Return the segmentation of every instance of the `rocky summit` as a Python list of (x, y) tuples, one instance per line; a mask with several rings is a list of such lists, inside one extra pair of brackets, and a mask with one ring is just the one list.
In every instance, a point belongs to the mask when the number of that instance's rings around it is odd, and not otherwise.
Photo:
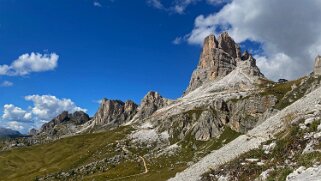
[[(193, 73), (188, 87), (185, 93), (186, 94), (194, 90), (200, 86), (205, 83), (213, 80), (222, 78), (227, 75), (231, 72), (244, 61), (249, 65), (249, 71), (253, 74), (264, 77), (259, 70), (256, 65), (256, 61), (246, 50), (241, 56), (241, 51), (239, 45), (231, 38), (227, 32), (220, 34), (218, 39), (213, 35), (206, 37), (204, 42), (202, 51), (197, 69)], [(250, 67), (252, 68), (250, 71)]]
[(321, 56), (319, 55), (315, 58), (314, 73), (316, 75), (321, 75)]
[(136, 113), (137, 112), (137, 108), (138, 106), (132, 101), (126, 101), (125, 103), (119, 100), (113, 100), (103, 99), (97, 112), (92, 120), (92, 124), (94, 124), (94, 126), (103, 126), (116, 127), (122, 124), (126, 123), (131, 120)]
[(66, 110), (59, 115), (50, 121), (50, 122), (43, 124), (39, 131), (32, 129), (29, 134), (34, 136), (34, 137), (50, 139), (55, 139), (66, 136), (75, 134), (78, 130), (78, 126), (80, 126), (88, 122), (90, 119), (89, 115), (82, 111), (77, 111), (73, 113), (68, 113)]
[(146, 93), (139, 106), (132, 101), (126, 101), (103, 99), (93, 119), (83, 112), (63, 113), (42, 126), (40, 130), (32, 130), (29, 137), (15, 138), (0, 140), (0, 180), (129, 180), (182, 181), (253, 180), (257, 181), (270, 180), (320, 180), (321, 149), (320, 145), (321, 131), (321, 59), (319, 55), (315, 61), (314, 73), (296, 80), (276, 82), (267, 79), (256, 65), (256, 60), (247, 50), (241, 51), (239, 45), (226, 33), (222, 33), (217, 39), (213, 34), (205, 38), (198, 65), (192, 74), (191, 80), (183, 96), (175, 100), (170, 100), (153, 91)]
[(152, 91), (151, 91), (147, 93), (142, 100), (140, 106), (138, 107), (138, 111), (133, 120), (142, 120), (150, 116), (159, 109), (164, 107), (170, 104), (171, 102), (171, 101), (167, 99), (162, 97), (159, 93)]

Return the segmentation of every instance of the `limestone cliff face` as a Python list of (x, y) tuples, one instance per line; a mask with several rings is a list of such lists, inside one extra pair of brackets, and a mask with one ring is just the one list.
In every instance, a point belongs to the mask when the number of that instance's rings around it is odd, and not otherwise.
[(137, 112), (137, 108), (138, 106), (132, 101), (126, 101), (125, 103), (119, 100), (113, 100), (103, 99), (97, 112), (92, 120), (95, 125), (98, 126), (104, 126), (108, 125), (113, 126), (118, 126), (127, 122), (131, 120), (136, 113)]
[(153, 91), (149, 91), (144, 97), (141, 102), (141, 104), (138, 108), (138, 111), (134, 119), (136, 120), (140, 120), (148, 117), (152, 115), (155, 111), (168, 105), (172, 102), (171, 101), (167, 99), (162, 97), (159, 93)]
[(221, 78), (225, 76), (234, 70), (238, 66), (238, 62), (247, 61), (249, 66), (257, 70), (251, 70), (253, 74), (262, 75), (259, 70), (256, 66), (256, 62), (254, 58), (246, 51), (242, 56), (239, 45), (235, 43), (235, 41), (226, 32), (221, 34), (217, 41), (215, 36), (211, 35), (205, 38), (202, 51), (200, 57), (199, 63), (196, 69), (193, 73), (188, 87), (185, 93), (186, 94), (194, 90), (202, 85), (207, 82)]
[(170, 137), (175, 137), (180, 140), (184, 138), (187, 134), (191, 133), (195, 138), (197, 140), (207, 141), (211, 138), (219, 136), (224, 127), (229, 127), (234, 130), (241, 133), (245, 133), (256, 126), (260, 119), (263, 119), (275, 113), (272, 108), (276, 104), (277, 100), (275, 96), (264, 96), (253, 95), (243, 98), (226, 100), (219, 98), (215, 98), (202, 105), (198, 105), (193, 109), (161, 119), (159, 127), (160, 130), (169, 130)]
[(321, 57), (319, 54), (315, 59), (314, 71), (314, 75), (321, 75)]

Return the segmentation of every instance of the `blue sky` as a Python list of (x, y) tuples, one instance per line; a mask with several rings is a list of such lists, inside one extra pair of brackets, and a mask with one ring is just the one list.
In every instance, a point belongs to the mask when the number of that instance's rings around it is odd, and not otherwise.
[[(8, 0), (0, 0), (0, 107), (3, 107), (0, 122), (0, 126), (13, 128), (24, 132), (33, 126), (39, 126), (44, 121), (48, 121), (55, 114), (63, 109), (74, 110), (86, 110), (92, 117), (100, 105), (96, 102), (105, 97), (109, 99), (132, 100), (138, 103), (148, 91), (155, 90), (165, 97), (173, 99), (180, 97), (187, 86), (191, 75), (197, 65), (203, 37), (211, 33), (219, 34), (222, 30), (228, 31), (244, 49), (250, 49), (258, 60), (258, 64), (263, 72), (271, 79), (284, 78), (292, 79), (310, 72), (313, 61), (311, 57), (321, 50), (321, 39), (317, 32), (310, 29), (321, 30), (318, 20), (321, 4), (316, 0), (303, 4), (298, 0), (285, 2), (254, 0), (245, 1), (237, 0), (176, 0), (172, 1), (160, 0), (102, 0), (98, 1), (88, 0), (30, 0), (26, 1)], [(285, 11), (274, 7), (281, 7), (291, 4), (288, 16), (278, 16)], [(37, 61), (47, 61), (51, 66), (38, 66)], [(299, 45), (307, 47), (298, 55)], [(310, 26), (311, 22), (316, 24), (306, 30), (305, 25)], [(298, 35), (306, 35), (305, 39), (298, 38)], [(1, 66), (10, 69), (1, 71)], [(16, 66), (24, 62), (20, 68)], [(307, 61), (302, 63), (302, 58)]]
[(189, 32), (193, 27), (194, 18), (200, 13), (211, 12), (219, 7), (209, 5), (205, 3), (194, 5), (194, 8), (187, 11), (182, 15), (172, 12), (167, 12), (153, 7), (145, 0), (137, 1), (121, 0), (109, 1), (99, 1), (101, 7), (94, 6), (94, 1), (84, 0), (71, 0), (67, 2), (63, 0), (48, 1), (36, 0), (23, 1), (3, 0), (0, 3), (0, 63), (8, 65), (22, 54), (36, 52), (43, 54), (52, 53), (59, 55), (58, 65), (53, 71), (37, 72), (24, 76), (0, 76), (0, 82), (8, 81), (13, 82), (12, 86), (0, 87), (1, 96), (0, 105), (11, 104), (26, 110), (33, 103), (23, 98), (28, 95), (52, 95), (58, 98), (69, 98), (79, 106), (88, 110), (89, 115), (93, 115), (98, 108), (97, 100), (104, 98), (125, 100), (131, 99), (138, 103), (148, 91), (155, 90), (164, 96), (173, 99), (180, 96), (187, 86), (192, 72), (198, 62), (199, 53), (201, 47), (197, 45), (191, 46), (187, 44), (176, 45), (171, 42), (179, 35), (183, 35)]

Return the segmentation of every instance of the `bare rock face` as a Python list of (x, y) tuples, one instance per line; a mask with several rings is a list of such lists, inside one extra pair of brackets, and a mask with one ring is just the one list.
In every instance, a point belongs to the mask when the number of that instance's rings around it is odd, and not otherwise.
[(148, 117), (149, 116), (150, 116), (159, 109), (164, 107), (170, 104), (171, 101), (167, 99), (162, 97), (159, 93), (152, 91), (151, 91), (147, 93), (143, 99), (142, 98), (141, 104), (138, 109), (137, 116), (136, 114), (135, 119), (143, 119)]
[(228, 33), (224, 32), (219, 37), (216, 41), (215, 35), (211, 35), (205, 38), (202, 52), (200, 58), (198, 66), (194, 71), (188, 87), (185, 93), (186, 94), (194, 90), (202, 85), (207, 82), (225, 77), (225, 76), (231, 72), (238, 66), (238, 62), (244, 61), (249, 68), (250, 75), (258, 75), (263, 76), (260, 72), (256, 65), (255, 59), (246, 51), (241, 55), (240, 47), (235, 42), (229, 35)]
[(254, 59), (254, 57), (246, 51), (242, 54), (241, 59), (242, 60), (237, 62), (237, 66), (242, 68), (243, 71), (248, 75), (252, 77), (258, 77), (265, 78), (263, 74), (261, 73), (259, 68), (257, 67), (256, 63), (256, 59)]
[(138, 106), (132, 101), (126, 101), (125, 103), (119, 100), (113, 100), (103, 99), (99, 108), (93, 119), (94, 124), (100, 126), (118, 126), (131, 120), (136, 113), (137, 112), (137, 108)]
[(222, 49), (225, 52), (234, 58), (239, 58), (241, 57), (241, 53), (239, 45), (235, 43), (235, 41), (231, 38), (227, 32), (225, 32), (221, 34), (218, 39), (218, 48)]
[(321, 75), (321, 56), (319, 55), (318, 55), (315, 60), (314, 71), (314, 75)]
[(266, 96), (252, 95), (252, 96), (236, 99), (227, 100), (221, 99), (214, 99), (206, 104), (202, 105), (194, 109), (161, 119), (159, 127), (159, 130), (169, 130), (170, 137), (175, 137), (180, 140), (184, 139), (184, 137), (190, 133), (194, 136), (196, 140), (206, 141), (221, 134), (224, 127), (228, 127), (235, 131), (242, 133), (245, 133), (253, 128), (257, 125), (259, 120), (267, 116), (267, 114), (272, 115), (271, 111), (273, 107), (277, 102), (277, 98), (273, 96)]
[(269, 112), (273, 111), (273, 106), (275, 106), (277, 102), (277, 98), (276, 97), (271, 95), (265, 96), (254, 95), (252, 96), (241, 99), (227, 102), (228, 119), (231, 128), (236, 131), (238, 132), (245, 133), (255, 127), (261, 118), (265, 117)]
[(30, 130), (30, 135), (37, 136), (44, 135), (48, 137), (49, 138), (58, 138), (62, 136), (70, 135), (76, 132), (77, 131), (76, 126), (81, 125), (89, 121), (90, 117), (85, 112), (81, 111), (77, 111), (71, 114), (66, 111), (64, 111), (59, 115), (55, 118), (53, 119), (49, 122), (44, 124), (39, 131), (35, 130)]
[(38, 134), (38, 130), (34, 128), (32, 128), (29, 132), (30, 137), (31, 136), (34, 136)]

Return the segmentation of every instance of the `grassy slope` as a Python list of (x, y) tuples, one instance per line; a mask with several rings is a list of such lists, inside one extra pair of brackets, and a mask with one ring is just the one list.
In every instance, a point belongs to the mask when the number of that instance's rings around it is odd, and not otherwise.
[[(128, 126), (117, 130), (101, 133), (75, 136), (59, 140), (52, 143), (24, 148), (16, 149), (4, 152), (0, 152), (0, 180), (35, 180), (36, 176), (41, 176), (62, 171), (67, 171), (85, 164), (115, 155), (115, 147), (117, 140), (123, 139), (131, 130)], [(180, 152), (176, 155), (171, 156), (149, 157), (145, 157), (149, 171), (148, 173), (126, 178), (126, 180), (138, 180), (145, 181), (149, 180), (158, 181), (165, 180), (173, 176), (177, 173), (187, 168), (187, 163), (194, 160), (195, 156), (200, 158), (208, 153), (212, 150), (220, 148), (224, 144), (236, 138), (239, 134), (227, 128), (219, 138), (204, 142), (194, 140), (193, 137), (188, 137), (179, 144), (182, 148)], [(110, 166), (106, 172), (95, 172), (84, 176), (82, 180), (102, 180), (120, 178), (145, 172), (142, 160), (138, 159), (136, 160), (129, 160), (123, 161), (118, 165)], [(145, 154), (147, 150), (137, 149), (139, 150), (129, 150), (138, 155)], [(193, 148), (193, 145), (197, 145), (197, 149)]]
[(37, 176), (68, 169), (110, 156), (115, 153), (112, 150), (114, 145), (107, 146), (107, 145), (123, 138), (131, 129), (127, 127), (112, 131), (101, 133), (76, 136), (63, 139), (48, 144), (16, 149), (4, 152), (0, 152), (0, 180), (33, 180)]
[[(176, 155), (170, 156), (162, 156), (155, 158), (156, 157), (149, 158), (145, 158), (146, 160), (149, 171), (148, 173), (124, 179), (124, 180), (147, 181), (163, 181), (175, 176), (175, 174), (184, 170), (188, 167), (187, 163), (194, 160), (195, 156), (199, 158), (203, 157), (211, 151), (217, 149), (221, 147), (225, 144), (233, 140), (241, 134), (234, 131), (229, 128), (225, 128), (225, 129), (219, 138), (210, 140), (205, 142), (203, 141), (197, 141), (191, 136), (188, 137), (183, 141), (179, 144), (182, 148), (180, 152)], [(133, 174), (133, 170), (136, 169), (136, 173), (141, 173), (144, 171), (142, 162), (137, 167), (138, 163), (127, 162), (118, 165), (105, 173), (99, 173), (86, 177), (85, 176), (85, 180), (89, 180), (93, 178), (97, 181), (98, 180), (104, 180), (109, 179), (120, 178)], [(134, 153), (142, 152), (146, 152), (146, 150), (130, 150)], [(197, 145), (197, 149), (193, 149), (193, 145)]]

